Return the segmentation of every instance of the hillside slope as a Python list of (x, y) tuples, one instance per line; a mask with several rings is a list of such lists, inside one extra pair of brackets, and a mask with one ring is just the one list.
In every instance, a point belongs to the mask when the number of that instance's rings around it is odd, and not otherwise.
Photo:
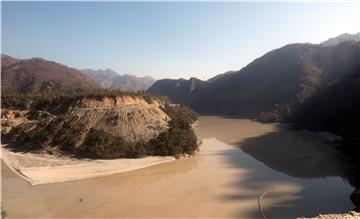
[[(360, 42), (349, 41), (341, 43), (335, 46), (326, 46), (310, 44), (291, 44), (272, 51), (255, 60), (238, 72), (226, 75), (216, 80), (211, 83), (207, 83), (197, 87), (194, 95), (188, 95), (187, 87), (183, 89), (179, 86), (166, 86), (170, 83), (166, 81), (158, 81), (147, 91), (161, 95), (167, 95), (171, 100), (178, 101), (187, 104), (193, 109), (202, 113), (217, 114), (258, 118), (264, 121), (281, 121), (285, 117), (290, 114), (309, 97), (316, 93), (320, 88), (325, 87), (337, 80), (352, 70), (359, 62)], [(190, 83), (182, 81), (183, 84)]]
[[(323, 47), (318, 45), (300, 44), (292, 44), (270, 52), (251, 63), (237, 73), (223, 78), (216, 81), (202, 91), (201, 97), (193, 107), (201, 112), (216, 113), (254, 117), (260, 116), (265, 120), (279, 121), (286, 115), (291, 114), (296, 107), (309, 97), (316, 93), (319, 88), (326, 86), (340, 78), (344, 74), (352, 70), (359, 61), (359, 43), (347, 42), (333, 47)], [(208, 100), (202, 104), (201, 100)]]
[(360, 136), (360, 131), (357, 127), (360, 122), (360, 116), (358, 112), (360, 112), (360, 65), (347, 75), (332, 83), (322, 89), (316, 94), (303, 103), (291, 117), (287, 118), (287, 121), (296, 125), (296, 127), (317, 131), (324, 130), (340, 135), (346, 138), (352, 138)]
[(15, 63), (19, 61), (20, 61), (20, 60), (4, 54), (1, 54), (1, 66), (7, 66)]
[(2, 56), (1, 79), (2, 93), (6, 95), (14, 93), (18, 93), (27, 94), (31, 93), (36, 94), (42, 93), (57, 92), (82, 91), (100, 89), (101, 88), (96, 82), (77, 70), (54, 62), (38, 58), (35, 58), (23, 60), (10, 59), (9, 56)]

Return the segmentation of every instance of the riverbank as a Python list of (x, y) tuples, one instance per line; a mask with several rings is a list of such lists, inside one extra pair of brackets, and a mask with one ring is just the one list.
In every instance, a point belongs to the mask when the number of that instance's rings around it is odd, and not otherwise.
[(303, 216), (311, 217), (324, 213), (335, 213), (348, 212), (354, 207), (349, 198), (353, 189), (342, 176), (342, 167), (334, 158), (332, 149), (315, 141), (305, 133), (301, 133), (291, 130), (279, 130), (275, 124), (263, 124), (248, 120), (232, 119), (217, 117), (201, 117), (196, 130), (202, 141), (200, 153), (192, 157), (180, 159), (146, 168), (106, 176), (66, 182), (40, 185), (33, 187), (9, 170), (6, 165), (2, 165), (2, 206), (10, 218), (178, 218), (230, 218), (257, 219), (261, 218), (258, 201), (261, 194), (267, 194), (261, 201), (261, 207), (267, 218), (291, 219)]
[(20, 177), (28, 182), (32, 186), (44, 184), (65, 182), (69, 181), (80, 180), (120, 173), (131, 171), (156, 165), (168, 162), (175, 160), (175, 158), (170, 156), (161, 157), (159, 156), (150, 156), (142, 158), (130, 159), (115, 159), (111, 160), (91, 159), (77, 159), (64, 156), (56, 156), (44, 154), (13, 152), (2, 145), (1, 149), (3, 162), (15, 173)]

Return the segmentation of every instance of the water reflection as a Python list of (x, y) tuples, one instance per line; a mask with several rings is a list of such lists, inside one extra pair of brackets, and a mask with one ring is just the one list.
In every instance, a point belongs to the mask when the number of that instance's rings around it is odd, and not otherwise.
[(280, 171), (294, 177), (305, 178), (313, 178), (333, 176), (339, 176), (343, 178), (348, 178), (351, 174), (351, 165), (346, 163), (339, 158), (340, 154), (333, 145), (326, 144), (318, 139), (319, 138), (315, 134), (307, 132), (300, 132), (279, 127), (275, 131), (256, 137), (246, 139), (235, 144), (240, 147), (243, 151), (274, 170)]
[[(349, 198), (353, 190), (349, 185), (349, 181), (353, 186), (352, 179), (355, 172), (350, 164), (340, 159), (341, 155), (334, 146), (323, 143), (315, 134), (287, 129), (280, 125), (266, 124), (261, 124), (247, 120), (243, 120), (215, 117), (201, 117), (199, 134), (206, 137), (214, 137), (238, 147), (245, 153), (237, 152), (236, 149), (218, 152), (231, 166), (241, 169), (246, 169), (248, 174), (238, 176), (238, 180), (234, 182), (232, 186), (239, 189), (245, 187), (251, 191), (258, 191), (258, 195), (265, 190), (272, 190), (267, 201), (266, 213), (269, 218), (294, 218), (300, 216), (314, 216), (320, 213), (338, 213), (352, 210), (353, 206)], [(253, 195), (240, 194), (227, 194), (221, 197), (229, 201), (236, 201), (250, 199)], [(255, 210), (249, 213), (249, 217), (260, 217), (259, 212)], [(241, 216), (243, 212), (239, 212), (237, 216)], [(218, 145), (224, 144), (219, 141)], [(270, 200), (275, 198), (277, 201)]]
[[(239, 141), (236, 145), (252, 157), (269, 167), (293, 177), (314, 179), (317, 178), (328, 178), (322, 181), (318, 180), (318, 184), (314, 187), (318, 190), (324, 190), (330, 194), (335, 194), (341, 186), (341, 182), (334, 182), (330, 184), (325, 180), (334, 180), (327, 177), (341, 177), (355, 187), (356, 177), (356, 171), (352, 165), (344, 160), (342, 153), (335, 149), (334, 145), (325, 144), (324, 142), (319, 140), (315, 133), (301, 132), (292, 130), (278, 126), (275, 131), (259, 136), (246, 139), (243, 141)], [(298, 194), (303, 197), (311, 196), (313, 192), (308, 183), (304, 181), (307, 188)], [(332, 195), (332, 197), (318, 197), (319, 203), (333, 199), (338, 199), (339, 195)], [(341, 211), (338, 206), (333, 206), (330, 212), (335, 212), (337, 208)], [(356, 205), (353, 198), (352, 197), (353, 204)], [(354, 196), (356, 190), (351, 194)]]
[[(256, 157), (236, 148), (221, 151), (217, 154), (222, 157), (233, 167), (245, 170), (245, 174), (238, 174), (237, 180), (232, 183), (231, 186), (238, 189), (240, 193), (230, 193), (222, 195), (222, 200), (227, 201), (236, 202), (251, 199), (258, 196), (265, 191), (270, 191), (264, 202), (264, 207), (267, 218), (294, 218), (302, 216), (314, 216), (320, 213), (339, 213), (351, 210), (353, 206), (349, 198), (352, 190), (348, 183), (343, 180), (339, 177), (331, 177), (327, 173), (327, 167), (324, 172), (320, 171), (310, 171), (311, 173), (305, 175), (306, 169), (301, 168), (302, 161), (297, 158), (292, 157), (288, 157), (288, 161), (283, 161), (286, 159), (279, 159), (279, 164), (274, 157), (284, 154), (284, 152), (279, 153), (275, 149), (274, 151), (268, 150), (267, 145), (257, 145), (256, 153)], [(249, 218), (261, 218), (258, 209), (253, 209), (247, 213)], [(237, 217), (243, 216), (244, 212), (239, 210)], [(264, 152), (258, 152), (262, 146), (267, 149)], [(216, 145), (223, 147), (224, 143), (218, 141)], [(269, 159), (272, 166), (268, 165), (268, 157), (275, 159)], [(290, 167), (284, 167), (281, 165), (290, 165)], [(266, 162), (261, 161), (263, 157)], [(247, 143), (247, 140), (241, 143)], [(273, 153), (279, 155), (270, 155)], [(243, 193), (244, 190), (249, 192)], [(287, 139), (291, 142), (291, 138)], [(305, 168), (309, 167), (308, 164)]]
[(236, 145), (240, 147), (243, 151), (269, 167), (295, 177), (304, 178), (313, 178), (335, 176), (341, 177), (350, 183), (355, 189), (349, 198), (358, 209), (360, 205), (359, 178), (358, 169), (350, 159), (340, 151), (336, 149), (335, 145), (326, 144), (318, 139), (314, 133), (294, 131), (280, 126), (278, 126), (276, 131), (257, 137), (246, 139), (246, 141), (239, 141)]

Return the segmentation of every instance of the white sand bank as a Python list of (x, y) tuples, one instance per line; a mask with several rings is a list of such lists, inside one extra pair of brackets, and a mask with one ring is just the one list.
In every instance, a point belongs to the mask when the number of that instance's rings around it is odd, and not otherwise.
[(2, 159), (7, 166), (19, 176), (28, 182), (33, 186), (42, 184), (55, 183), (77, 180), (86, 179), (103, 176), (135, 170), (175, 160), (175, 158), (170, 156), (164, 157), (154, 156), (136, 159), (97, 160), (75, 159), (64, 157), (59, 157), (48, 155), (30, 153), (12, 152), (2, 146), (1, 150), (2, 152)]

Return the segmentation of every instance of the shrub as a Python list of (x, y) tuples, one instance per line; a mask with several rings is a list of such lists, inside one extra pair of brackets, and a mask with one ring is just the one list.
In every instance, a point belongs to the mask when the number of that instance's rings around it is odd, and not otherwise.
[(185, 108), (178, 106), (173, 110), (171, 106), (167, 106), (166, 112), (168, 112), (171, 119), (169, 123), (169, 129), (159, 134), (158, 136), (151, 139), (147, 142), (136, 142), (138, 143), (128, 142), (121, 138), (113, 135), (102, 130), (92, 128), (81, 146), (77, 148), (75, 154), (83, 157), (99, 159), (131, 158), (135, 158), (154, 155), (157, 156), (178, 156), (184, 154), (194, 154), (198, 147), (197, 142), (197, 138), (190, 124), (194, 121), (197, 115)]

